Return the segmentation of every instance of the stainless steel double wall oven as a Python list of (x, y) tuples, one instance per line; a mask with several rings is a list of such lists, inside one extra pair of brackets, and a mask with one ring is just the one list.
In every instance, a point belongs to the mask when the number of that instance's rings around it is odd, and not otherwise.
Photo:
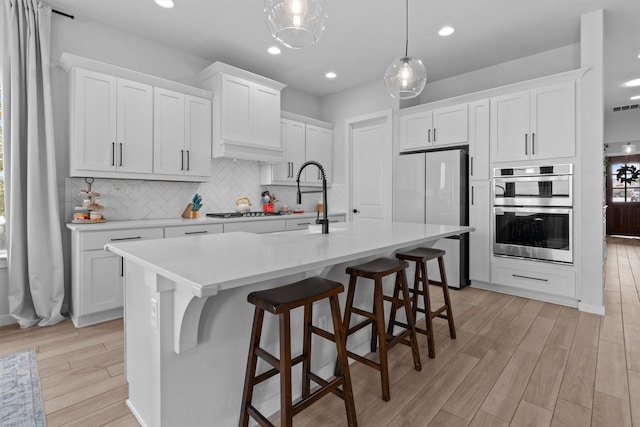
[(573, 165), (569, 164), (559, 165), (511, 167), (494, 169), (493, 180), (494, 184), (493, 197), (493, 219), (494, 233), (493, 250), (495, 255), (516, 257), (550, 262), (573, 263)]

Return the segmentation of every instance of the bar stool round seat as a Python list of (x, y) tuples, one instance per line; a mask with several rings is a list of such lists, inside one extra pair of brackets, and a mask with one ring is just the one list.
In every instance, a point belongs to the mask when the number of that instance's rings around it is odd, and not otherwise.
[[(381, 379), (382, 397), (384, 401), (390, 400), (390, 388), (387, 351), (400, 342), (410, 346), (412, 350), (414, 369), (421, 371), (421, 364), (408, 291), (405, 272), (408, 263), (397, 259), (389, 258), (379, 258), (372, 261), (358, 265), (347, 267), (346, 272), (350, 277), (343, 323), (345, 338), (368, 325), (372, 325), (371, 352), (375, 352), (379, 341), (379, 363), (347, 350), (347, 355), (355, 360), (380, 371)], [(372, 279), (374, 286), (374, 301), (372, 311), (367, 311), (353, 306), (356, 285), (358, 277)], [(384, 318), (384, 301), (391, 302), (393, 308), (404, 307), (408, 321), (405, 329), (397, 335), (393, 335), (393, 327), (385, 332), (386, 326)], [(383, 278), (395, 273), (395, 284), (393, 296), (384, 295), (382, 283)], [(352, 313), (365, 318), (364, 320), (352, 326), (350, 324)], [(402, 299), (398, 296), (402, 292)]]
[[(413, 288), (408, 290), (412, 293), (412, 310), (415, 322), (418, 311), (425, 314), (426, 330), (416, 326), (416, 331), (427, 335), (429, 358), (435, 358), (435, 348), (433, 328), (433, 320), (437, 317), (446, 319), (448, 322), (450, 337), (455, 340), (456, 336), (455, 328), (444, 263), (445, 251), (440, 249), (420, 247), (409, 251), (396, 253), (396, 256), (399, 260), (416, 262), (416, 264)], [(432, 309), (429, 289), (429, 285), (439, 285), (442, 289), (444, 300), (444, 305), (436, 309)], [(441, 281), (429, 280), (427, 272), (427, 262), (437, 258)], [(390, 317), (390, 322), (397, 324), (393, 308)], [(418, 304), (419, 300), (418, 295), (422, 295), (424, 308), (420, 308)]]
[[(348, 426), (357, 427), (356, 415), (343, 331), (338, 296), (345, 289), (341, 283), (318, 277), (312, 277), (291, 284), (272, 289), (253, 292), (248, 295), (247, 300), (255, 306), (254, 315), (241, 409), (240, 426), (248, 426), (250, 416), (262, 426), (274, 426), (271, 422), (252, 405), (253, 390), (256, 385), (280, 373), (280, 414), (281, 426), (292, 426), (292, 418), (328, 393), (333, 393), (344, 400)], [(311, 372), (311, 336), (312, 332), (336, 343), (337, 365), (335, 378), (326, 380)], [(259, 346), (265, 310), (279, 317), (280, 353), (278, 359)], [(303, 347), (302, 354), (294, 358), (291, 354), (291, 331), (290, 318), (291, 310), (300, 307), (304, 307)], [(313, 303), (323, 299), (329, 299), (334, 330), (334, 334), (316, 327), (312, 324), (313, 312)], [(291, 367), (302, 362), (302, 399), (294, 404), (292, 398)], [(256, 369), (258, 356), (273, 368), (256, 376)], [(311, 381), (320, 386), (311, 391)]]

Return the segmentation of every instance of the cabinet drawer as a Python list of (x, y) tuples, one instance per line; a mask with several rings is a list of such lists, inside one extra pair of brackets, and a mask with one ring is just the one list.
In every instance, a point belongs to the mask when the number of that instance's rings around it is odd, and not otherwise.
[(315, 220), (311, 218), (297, 218), (295, 219), (291, 219), (285, 220), (286, 226), (286, 230), (288, 231), (306, 229), (312, 224), (315, 224)]
[(173, 227), (166, 227), (164, 231), (164, 237), (166, 238), (179, 237), (193, 235), (214, 234), (223, 232), (223, 224), (208, 224), (204, 225), (179, 226)]
[(575, 272), (570, 270), (566, 270), (550, 267), (546, 267), (540, 263), (536, 263), (529, 268), (518, 265), (511, 266), (493, 261), (492, 282), (497, 284), (563, 296), (575, 297)]
[(267, 221), (260, 221), (244, 222), (228, 223), (224, 224), (224, 231), (225, 233), (237, 231), (241, 231), (255, 233), (268, 233), (272, 232), (285, 231), (285, 221), (279, 220), (269, 220)]
[(152, 239), (159, 239), (164, 237), (164, 229), (160, 227), (161, 228), (148, 228), (138, 229), (97, 231), (83, 232), (81, 236), (81, 251), (103, 249), (104, 245), (108, 243), (113, 243), (117, 242)]

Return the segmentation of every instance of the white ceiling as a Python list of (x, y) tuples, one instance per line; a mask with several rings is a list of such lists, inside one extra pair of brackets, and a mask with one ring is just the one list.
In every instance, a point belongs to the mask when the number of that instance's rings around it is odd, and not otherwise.
[[(316, 45), (303, 50), (293, 50), (282, 47), (282, 54), (274, 57), (266, 52), (268, 47), (277, 44), (266, 28), (262, 0), (176, 0), (174, 9), (161, 9), (151, 0), (47, 0), (54, 8), (81, 18), (93, 20), (196, 55), (212, 61), (222, 61), (280, 81), (290, 86), (317, 96), (323, 96), (381, 79), (388, 64), (395, 58), (404, 54), (405, 22), (405, 2), (401, 0), (327, 0), (329, 17), (324, 34)], [(630, 104), (629, 96), (640, 95), (640, 89), (620, 88), (623, 80), (640, 75), (640, 0), (409, 0), (409, 55), (420, 58), (426, 65), (429, 81), (434, 81), (556, 48), (580, 42), (580, 15), (599, 9), (605, 9), (606, 44), (605, 103), (607, 107)], [(444, 25), (451, 25), (457, 30), (451, 37), (441, 38), (435, 33)], [(323, 77), (326, 71), (335, 71), (339, 77), (330, 81)]]

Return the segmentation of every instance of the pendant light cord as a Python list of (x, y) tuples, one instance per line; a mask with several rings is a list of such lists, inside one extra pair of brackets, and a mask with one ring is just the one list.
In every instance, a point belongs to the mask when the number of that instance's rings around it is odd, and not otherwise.
[(406, 32), (406, 38), (405, 53), (405, 57), (409, 56), (408, 55), (408, 0), (406, 0), (406, 9), (405, 7), (406, 13), (406, 20), (405, 24)]

